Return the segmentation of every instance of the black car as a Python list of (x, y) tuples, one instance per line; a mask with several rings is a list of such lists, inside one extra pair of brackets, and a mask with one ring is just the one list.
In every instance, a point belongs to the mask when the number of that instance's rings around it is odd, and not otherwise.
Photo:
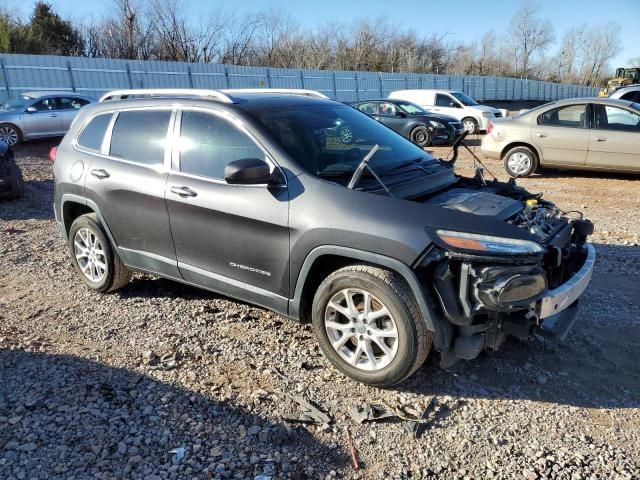
[(415, 104), (404, 100), (376, 99), (352, 103), (351, 105), (387, 126), (419, 146), (424, 147), (431, 145), (442, 145), (451, 144), (465, 131), (462, 123), (457, 119), (451, 116), (435, 114), (427, 111)]
[(6, 143), (0, 141), (0, 200), (8, 200), (18, 198), (23, 194), (24, 188), (24, 183), (21, 172), (15, 161), (13, 152)]
[(586, 240), (593, 226), (575, 213), (568, 214), (512, 182), (486, 181), (479, 172), (474, 178), (456, 175), (452, 162), (441, 161), (358, 110), (312, 92), (154, 90), (137, 99), (129, 90), (106, 95), (104, 101), (84, 107), (53, 156), (55, 181), (54, 212), (75, 269), (88, 288), (105, 293), (126, 287), (133, 271), (146, 272), (257, 304), (302, 322), (311, 322), (322, 351), (339, 370), (358, 381), (385, 387), (404, 380), (422, 364), (432, 347), (440, 353), (443, 366), (476, 357), (482, 350), (497, 350), (507, 335), (525, 338), (542, 327), (564, 335), (574, 321), (578, 299), (591, 279), (595, 252)]

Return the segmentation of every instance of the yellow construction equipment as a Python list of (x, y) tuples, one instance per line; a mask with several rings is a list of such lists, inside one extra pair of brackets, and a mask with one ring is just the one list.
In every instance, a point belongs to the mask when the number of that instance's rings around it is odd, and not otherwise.
[(607, 97), (616, 90), (622, 87), (638, 83), (640, 83), (640, 67), (622, 67), (616, 69), (615, 78), (610, 79), (607, 83), (607, 88), (602, 88), (599, 92), (599, 97)]

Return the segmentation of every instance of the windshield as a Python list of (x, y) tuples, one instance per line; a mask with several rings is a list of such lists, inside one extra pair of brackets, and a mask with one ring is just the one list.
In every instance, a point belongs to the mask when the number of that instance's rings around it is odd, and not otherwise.
[(12, 110), (22, 108), (27, 106), (34, 98), (27, 96), (22, 96), (14, 97), (9, 99), (0, 105), (0, 109), (5, 110)]
[(464, 105), (467, 106), (474, 106), (479, 104), (475, 101), (475, 100), (461, 92), (451, 92), (452, 97), (453, 96)]
[(397, 101), (396, 104), (403, 110), (408, 113), (412, 115), (426, 115), (429, 113), (423, 109), (416, 104), (404, 101)]
[(379, 145), (379, 150), (368, 163), (376, 172), (381, 173), (408, 162), (422, 160), (436, 164), (438, 162), (421, 149), (390, 129), (355, 109), (342, 105), (322, 105), (312, 106), (306, 105), (283, 109), (258, 110), (250, 113), (272, 136), (304, 169), (313, 174), (321, 177), (350, 175), (375, 144)]

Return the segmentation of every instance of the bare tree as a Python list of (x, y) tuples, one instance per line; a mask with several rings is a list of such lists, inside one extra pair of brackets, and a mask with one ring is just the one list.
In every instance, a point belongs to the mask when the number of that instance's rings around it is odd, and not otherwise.
[(531, 64), (536, 55), (544, 53), (554, 40), (554, 36), (553, 27), (550, 22), (539, 18), (538, 14), (540, 7), (538, 0), (523, 0), (522, 4), (510, 21), (509, 34), (509, 38), (514, 54), (514, 68), (516, 75), (528, 76), (532, 73)]

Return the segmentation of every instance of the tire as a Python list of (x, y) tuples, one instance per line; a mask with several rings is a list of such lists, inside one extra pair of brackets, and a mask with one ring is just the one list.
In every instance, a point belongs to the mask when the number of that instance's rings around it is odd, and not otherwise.
[(536, 171), (539, 165), (538, 159), (536, 153), (531, 148), (524, 146), (519, 146), (509, 150), (504, 156), (503, 159), (505, 171), (513, 178), (525, 177), (529, 176)]
[(7, 144), (10, 148), (18, 144), (22, 141), (22, 134), (19, 128), (14, 125), (8, 123), (0, 124), (0, 140)]
[(417, 126), (411, 130), (410, 136), (410, 140), (417, 145), (424, 148), (431, 144), (431, 140), (429, 132), (426, 127), (421, 126)]
[[(403, 279), (394, 272), (366, 265), (351, 265), (333, 272), (319, 286), (314, 297), (312, 309), (312, 322), (315, 336), (323, 353), (340, 372), (359, 382), (378, 387), (387, 387), (397, 384), (411, 375), (425, 362), (432, 344), (432, 339), (420, 314), (415, 299)], [(364, 315), (365, 293), (369, 295), (369, 316)], [(358, 311), (359, 317), (354, 319), (353, 310), (348, 307), (347, 294), (352, 300), (352, 308)], [(385, 344), (386, 352), (382, 349), (380, 341)]]
[[(95, 213), (81, 215), (72, 223), (69, 233), (69, 247), (74, 267), (82, 280), (89, 288), (98, 292), (114, 292), (129, 283), (132, 273), (122, 262), (113, 249)], [(94, 253), (98, 250), (103, 253)]]
[(468, 131), (470, 135), (474, 134), (478, 132), (478, 123), (474, 118), (470, 117), (467, 117), (462, 119), (462, 123), (464, 128)]

